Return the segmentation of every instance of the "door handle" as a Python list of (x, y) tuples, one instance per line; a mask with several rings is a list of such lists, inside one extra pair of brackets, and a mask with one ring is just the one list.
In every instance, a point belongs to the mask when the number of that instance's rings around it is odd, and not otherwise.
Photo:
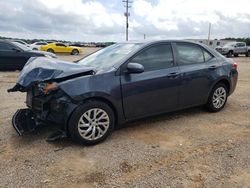
[(170, 73), (166, 76), (169, 78), (173, 78), (172, 79), (176, 78), (181, 74), (178, 72), (172, 72), (174, 73)]
[(213, 66), (209, 66), (208, 69), (210, 70), (214, 70), (218, 67), (215, 65), (211, 65)]

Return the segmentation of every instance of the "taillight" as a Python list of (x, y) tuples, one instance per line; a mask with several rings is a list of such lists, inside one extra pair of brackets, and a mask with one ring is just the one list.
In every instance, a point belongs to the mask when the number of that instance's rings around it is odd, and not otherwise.
[(237, 69), (237, 65), (238, 67), (237, 63), (233, 63), (232, 65), (232, 69), (238, 70)]

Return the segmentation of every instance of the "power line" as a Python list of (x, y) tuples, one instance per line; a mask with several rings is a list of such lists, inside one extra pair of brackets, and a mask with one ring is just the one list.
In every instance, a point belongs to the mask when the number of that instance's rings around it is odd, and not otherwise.
[(121, 1), (123, 2), (125, 7), (125, 11), (124, 15), (126, 18), (126, 41), (128, 41), (128, 35), (129, 21), (128, 19), (130, 15), (129, 10), (130, 7), (131, 9), (131, 5), (132, 1), (126, 0)]

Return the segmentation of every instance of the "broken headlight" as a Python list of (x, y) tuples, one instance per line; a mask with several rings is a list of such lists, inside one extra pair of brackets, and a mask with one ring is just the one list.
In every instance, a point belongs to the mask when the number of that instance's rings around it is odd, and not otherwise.
[(53, 83), (39, 83), (38, 86), (39, 91), (40, 91), (44, 94), (49, 94), (50, 92), (58, 89), (58, 86), (56, 82), (51, 82)]

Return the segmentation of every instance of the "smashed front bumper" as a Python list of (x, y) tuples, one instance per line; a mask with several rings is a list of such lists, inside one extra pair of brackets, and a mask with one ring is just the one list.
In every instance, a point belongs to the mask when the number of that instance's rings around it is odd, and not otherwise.
[(28, 109), (20, 109), (16, 111), (16, 112), (13, 116), (12, 120), (12, 124), (14, 128), (19, 135), (23, 135), (23, 134), (31, 132), (35, 130), (37, 126), (36, 121), (35, 122), (32, 110)]
[(70, 116), (73, 111), (77, 105), (72, 102), (67, 96), (60, 91), (55, 92), (48, 95), (35, 95), (33, 91), (28, 91), (27, 94), (26, 101), (27, 109), (20, 109), (13, 115), (12, 122), (13, 126), (19, 135), (23, 135), (24, 134), (29, 133), (37, 129), (39, 125), (46, 124), (50, 126), (59, 126), (61, 130), (67, 130), (67, 123)]

